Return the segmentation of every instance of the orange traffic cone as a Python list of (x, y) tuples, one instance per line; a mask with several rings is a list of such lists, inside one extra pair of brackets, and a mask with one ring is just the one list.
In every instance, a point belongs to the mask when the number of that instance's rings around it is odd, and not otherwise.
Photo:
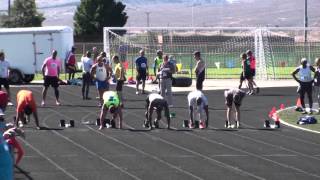
[(281, 110), (285, 109), (285, 105), (284, 104), (280, 104), (280, 108)]
[(273, 107), (269, 113), (269, 116), (271, 119), (276, 112), (276, 107)]

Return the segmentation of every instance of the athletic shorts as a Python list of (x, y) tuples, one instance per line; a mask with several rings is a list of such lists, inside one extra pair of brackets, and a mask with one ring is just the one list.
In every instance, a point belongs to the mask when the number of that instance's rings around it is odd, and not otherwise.
[(256, 69), (251, 69), (251, 75), (254, 77), (256, 74)]
[(246, 73), (245, 72), (244, 77), (246, 79), (251, 79), (253, 76), (251, 71)]
[(122, 91), (122, 89), (124, 82), (123, 80), (118, 80), (116, 86), (116, 91)]
[(149, 107), (152, 107), (157, 109), (157, 111), (160, 111), (167, 106), (167, 104), (166, 100), (162, 99), (155, 99), (150, 103)]
[(51, 85), (53, 87), (57, 87), (59, 86), (58, 82), (58, 80), (59, 82), (58, 77), (54, 76), (55, 77), (51, 76), (45, 76), (44, 79), (44, 85), (45, 87), (49, 87)]
[(106, 81), (102, 81), (96, 80), (96, 87), (98, 90), (101, 89), (109, 89), (109, 83)]
[(9, 82), (8, 78), (0, 78), (0, 89), (2, 85), (6, 88), (9, 88)]
[(142, 80), (145, 81), (146, 79), (147, 74), (146, 71), (142, 70), (143, 71), (138, 71), (138, 73), (136, 77), (137, 82), (138, 81)]

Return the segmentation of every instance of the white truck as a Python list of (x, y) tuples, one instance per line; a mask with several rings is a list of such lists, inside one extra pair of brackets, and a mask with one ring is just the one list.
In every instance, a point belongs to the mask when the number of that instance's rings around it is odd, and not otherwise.
[(11, 83), (18, 84), (24, 82), (28, 83), (33, 80), (34, 76), (37, 72), (41, 72), (42, 63), (46, 58), (50, 56), (53, 50), (58, 50), (58, 56), (62, 62), (62, 66), (64, 70), (64, 61), (67, 54), (71, 49), (74, 44), (73, 36), (73, 32), (72, 28), (65, 26), (49, 26), (47, 27), (41, 27), (19, 28), (0, 28), (0, 51), (3, 51), (5, 54), (5, 59), (9, 61), (10, 65), (9, 79)]

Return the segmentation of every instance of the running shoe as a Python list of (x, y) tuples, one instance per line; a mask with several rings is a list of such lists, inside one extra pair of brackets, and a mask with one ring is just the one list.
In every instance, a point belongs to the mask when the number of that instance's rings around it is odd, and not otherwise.
[(56, 105), (59, 106), (62, 104), (58, 101), (56, 101)]
[(7, 106), (13, 106), (13, 103), (10, 101), (8, 101)]
[(227, 121), (225, 121), (225, 128), (230, 128), (230, 123)]
[(139, 95), (139, 91), (136, 91), (136, 95)]
[(158, 129), (159, 127), (159, 122), (160, 121), (156, 120), (154, 122), (154, 127)]
[(206, 128), (204, 121), (201, 120), (199, 124), (199, 128), (202, 129)]
[(195, 127), (194, 123), (190, 120), (189, 123), (190, 124), (188, 124), (190, 129), (194, 129)]
[(240, 128), (241, 126), (240, 127), (240, 122), (238, 121), (236, 121), (236, 128)]
[(149, 128), (149, 124), (148, 121), (144, 121), (143, 126), (145, 128)]
[(44, 105), (45, 107), (45, 102), (43, 100), (41, 103), (42, 108)]

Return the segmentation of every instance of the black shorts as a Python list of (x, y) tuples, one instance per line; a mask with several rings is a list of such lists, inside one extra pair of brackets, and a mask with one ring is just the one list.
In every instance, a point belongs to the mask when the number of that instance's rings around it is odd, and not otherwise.
[(58, 77), (46, 76), (44, 78), (44, 85), (45, 87), (49, 87), (51, 85), (53, 87), (58, 87), (59, 86), (58, 82), (58, 80), (59, 82)]
[(2, 85), (6, 88), (9, 88), (9, 82), (8, 78), (0, 78), (0, 87), (1, 89)]
[(146, 71), (138, 71), (138, 73), (136, 77), (137, 82), (138, 81), (142, 80), (145, 81), (146, 79), (147, 74)]
[(122, 89), (124, 82), (123, 80), (118, 80), (116, 86), (116, 91), (122, 91)]
[(92, 81), (91, 74), (88, 72), (83, 72), (82, 77), (83, 81), (83, 85), (85, 83), (91, 84), (91, 79)]
[(251, 70), (250, 72), (245, 73), (244, 76), (245, 79), (252, 79), (253, 77)]
[(245, 78), (243, 74), (243, 72), (241, 72), (240, 76), (240, 80), (243, 81), (245, 80)]
[(251, 69), (251, 75), (254, 77), (256, 74), (256, 69)]
[(67, 72), (70, 73), (75, 73), (76, 72), (76, 68), (75, 65), (71, 65), (67, 64)]

